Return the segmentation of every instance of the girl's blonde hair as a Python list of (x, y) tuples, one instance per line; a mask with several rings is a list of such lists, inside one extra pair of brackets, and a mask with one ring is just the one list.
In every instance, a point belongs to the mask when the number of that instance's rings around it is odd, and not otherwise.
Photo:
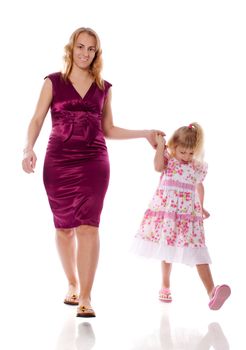
[(194, 122), (187, 126), (183, 126), (177, 129), (173, 134), (169, 140), (167, 144), (167, 145), (172, 156), (174, 156), (176, 147), (179, 146), (189, 149), (192, 149), (194, 153), (194, 158), (199, 159), (203, 159), (204, 133), (202, 128), (198, 123)]
[(74, 31), (71, 36), (68, 43), (64, 48), (65, 52), (64, 57), (64, 68), (63, 77), (66, 81), (67, 80), (71, 72), (73, 64), (73, 51), (76, 41), (78, 37), (81, 33), (86, 33), (91, 36), (95, 38), (96, 42), (96, 49), (95, 56), (91, 64), (90, 69), (90, 73), (94, 79), (96, 83), (100, 89), (104, 89), (104, 82), (102, 78), (101, 77), (101, 73), (103, 64), (102, 59), (102, 51), (101, 47), (100, 40), (97, 34), (93, 29), (84, 27), (81, 27)]

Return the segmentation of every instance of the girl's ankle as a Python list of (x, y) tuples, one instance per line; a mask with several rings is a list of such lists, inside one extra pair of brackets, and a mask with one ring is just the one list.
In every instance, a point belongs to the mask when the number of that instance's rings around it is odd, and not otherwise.
[(169, 291), (170, 290), (170, 286), (168, 287), (162, 285), (161, 290), (164, 290)]

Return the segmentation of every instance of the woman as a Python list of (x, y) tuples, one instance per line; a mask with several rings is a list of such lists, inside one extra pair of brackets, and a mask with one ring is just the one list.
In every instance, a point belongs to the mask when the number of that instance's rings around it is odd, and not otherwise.
[(105, 138), (116, 139), (146, 138), (154, 148), (156, 134), (164, 135), (162, 131), (146, 130), (128, 130), (114, 126), (111, 108), (111, 84), (101, 78), (102, 60), (102, 53), (98, 36), (91, 28), (79, 28), (71, 35), (69, 43), (65, 47), (65, 69), (63, 73), (58, 72), (48, 75), (45, 79), (35, 111), (28, 128), (26, 146), (24, 150), (23, 169), (28, 173), (33, 172), (36, 164), (36, 156), (33, 148), (38, 137), (49, 108), (52, 116), (52, 129), (48, 144), (44, 165), (44, 183), (53, 215), (56, 229), (56, 238), (59, 255), (69, 284), (68, 291), (64, 303), (72, 305), (78, 305), (77, 317), (95, 317), (95, 313), (91, 306), (91, 301), (90, 297), (99, 256), (99, 235), (98, 230), (103, 202), (108, 186), (109, 176), (109, 162)]

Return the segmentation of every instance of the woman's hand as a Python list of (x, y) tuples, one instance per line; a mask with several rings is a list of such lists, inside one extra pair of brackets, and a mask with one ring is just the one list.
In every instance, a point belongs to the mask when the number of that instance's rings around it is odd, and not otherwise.
[(166, 144), (166, 141), (163, 135), (159, 134), (155, 134), (157, 135), (155, 137), (157, 146), (162, 146), (164, 148)]
[(210, 215), (210, 214), (207, 210), (206, 211), (203, 207), (202, 212), (203, 219), (207, 219)]
[(36, 165), (37, 158), (35, 152), (31, 149), (29, 150), (24, 150), (24, 154), (22, 162), (22, 167), (25, 172), (29, 173), (33, 173)]
[(163, 143), (164, 141), (163, 136), (165, 136), (165, 133), (163, 131), (157, 130), (149, 130), (147, 133), (146, 138), (155, 150), (158, 144), (158, 141), (156, 140), (159, 140), (161, 136)]

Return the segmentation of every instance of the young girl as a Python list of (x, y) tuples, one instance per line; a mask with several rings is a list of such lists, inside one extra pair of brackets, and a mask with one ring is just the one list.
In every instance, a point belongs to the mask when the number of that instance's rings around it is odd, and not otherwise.
[(158, 295), (161, 302), (172, 302), (170, 287), (170, 275), (173, 262), (183, 263), (192, 266), (196, 265), (200, 277), (206, 289), (210, 299), (209, 304), (210, 309), (216, 310), (220, 308), (231, 293), (229, 286), (225, 285), (219, 285), (215, 287), (209, 266), (211, 260), (205, 242), (203, 220), (209, 217), (209, 213), (203, 208), (204, 192), (203, 181), (207, 172), (207, 164), (202, 162), (203, 146), (203, 131), (199, 123), (193, 123), (188, 126), (183, 126), (176, 130), (166, 146), (164, 138), (160, 135), (156, 136), (157, 146), (154, 161), (155, 169), (162, 173), (158, 187), (143, 218), (140, 228), (136, 234), (133, 249), (137, 254), (162, 260), (162, 285)]

